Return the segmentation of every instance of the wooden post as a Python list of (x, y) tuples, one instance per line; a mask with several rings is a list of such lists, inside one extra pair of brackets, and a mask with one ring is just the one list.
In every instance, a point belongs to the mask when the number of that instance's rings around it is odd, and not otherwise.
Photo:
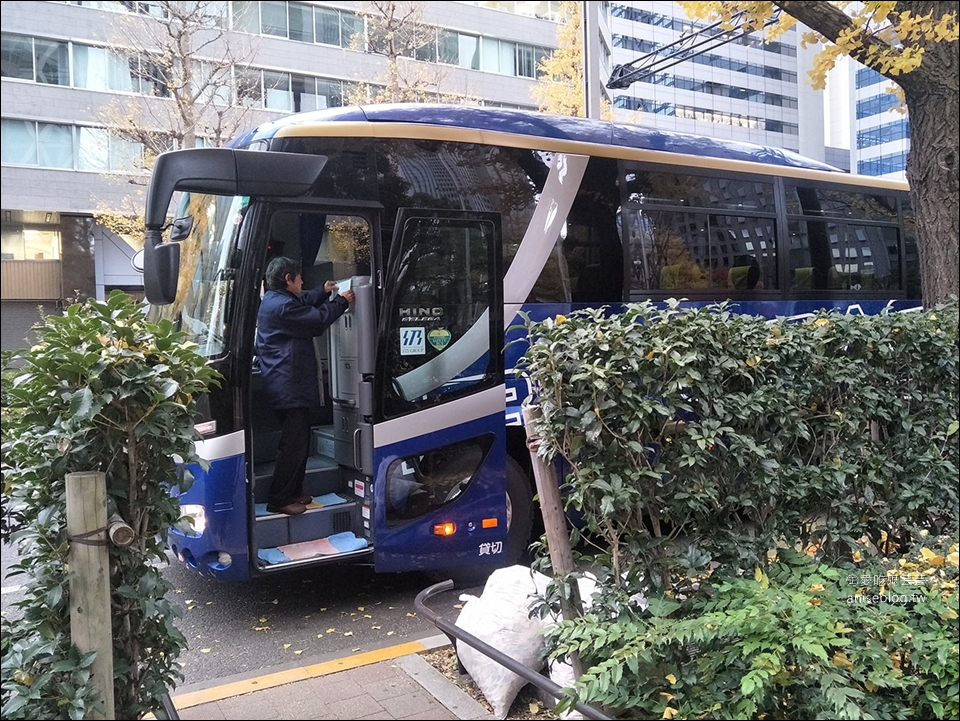
[(66, 508), (67, 530), (70, 543), (69, 553), (70, 581), (70, 614), (72, 642), (83, 653), (95, 650), (96, 656), (91, 668), (91, 682), (98, 690), (104, 706), (103, 714), (91, 710), (89, 719), (115, 719), (112, 642), (110, 577), (107, 534), (106, 489), (105, 475), (99, 471), (66, 474)]
[[(537, 452), (541, 439), (535, 434), (534, 421), (539, 417), (541, 412), (538, 406), (523, 405), (523, 416), (528, 446), (543, 518), (549, 554), (554, 578), (565, 578), (575, 570), (566, 521), (555, 466), (544, 462)], [(564, 619), (569, 620), (583, 615), (582, 604), (576, 582), (570, 585), (571, 598), (561, 598), (561, 611)], [(575, 679), (579, 679), (583, 671), (579, 655), (572, 652), (569, 656)]]

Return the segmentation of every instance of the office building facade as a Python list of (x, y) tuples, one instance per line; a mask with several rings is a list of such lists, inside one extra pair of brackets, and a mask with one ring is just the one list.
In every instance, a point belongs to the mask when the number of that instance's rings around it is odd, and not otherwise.
[[(142, 281), (131, 263), (139, 238), (123, 238), (95, 220), (97, 210), (135, 207), (146, 175), (138, 171), (145, 148), (106, 132), (105, 107), (116, 99), (140, 102), (148, 111), (143, 117), (162, 117), (172, 101), (148, 55), (134, 50), (118, 31), (133, 19), (146, 29), (166, 22), (161, 2), (21, 2), (10, 0), (2, 4), (2, 260), (3, 348), (20, 347), (39, 314), (87, 297), (105, 297), (115, 287), (137, 293)], [(242, 130), (291, 113), (344, 104), (357, 89), (375, 93), (386, 74), (386, 57), (375, 52), (360, 11), (368, 6), (357, 2), (262, 2), (205, 2), (206, 12), (223, 26), (227, 40), (207, 51), (211, 68), (227, 42), (244, 49), (245, 63), (234, 66), (231, 102), (245, 107)], [(555, 44), (559, 2), (447, 2), (421, 4), (420, 31), (427, 33), (413, 63), (439, 94), (481, 104), (535, 109), (530, 90), (536, 80), (538, 64)]]

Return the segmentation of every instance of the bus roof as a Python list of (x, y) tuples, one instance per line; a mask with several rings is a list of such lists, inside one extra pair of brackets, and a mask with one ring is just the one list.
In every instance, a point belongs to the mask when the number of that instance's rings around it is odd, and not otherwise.
[(840, 169), (787, 150), (726, 139), (720, 139), (615, 122), (556, 115), (524, 110), (462, 105), (400, 103), (340, 107), (292, 115), (261, 126), (231, 143), (231, 147), (244, 147), (256, 141), (305, 135), (329, 135), (320, 127), (326, 124), (369, 124), (369, 135), (376, 135), (374, 124), (398, 124), (444, 128), (450, 131), (463, 130), (466, 142), (473, 142), (470, 131), (489, 132), (508, 135), (673, 153), (840, 173)]

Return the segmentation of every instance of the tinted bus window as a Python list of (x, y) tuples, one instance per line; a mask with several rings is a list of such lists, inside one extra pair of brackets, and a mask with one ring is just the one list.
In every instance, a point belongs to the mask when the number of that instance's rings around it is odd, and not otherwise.
[(403, 222), (402, 237), (395, 242), (387, 275), (392, 301), (387, 308), (384, 412), (389, 417), (434, 404), (446, 398), (454, 398), (494, 383), (499, 369), (500, 356), (493, 353), (491, 310), (498, 298), (492, 278), (498, 269), (493, 250), (496, 234), (492, 223), (480, 220), (411, 217)]
[(900, 256), (898, 248), (899, 234), (895, 227), (824, 221), (806, 221), (792, 220), (788, 225), (790, 249), (789, 256), (791, 290), (839, 290), (868, 291), (900, 289)]
[(640, 300), (650, 290), (674, 293), (678, 291), (748, 291), (771, 290), (778, 288), (777, 275), (776, 225), (773, 218), (659, 210), (655, 208), (627, 207), (622, 214), (629, 240), (631, 300)]
[(788, 182), (785, 184), (787, 213), (793, 215), (807, 215), (898, 222), (896, 196), (823, 187), (806, 187)]
[(625, 188), (628, 200), (646, 205), (664, 205), (713, 209), (738, 209), (774, 212), (775, 205), (773, 184), (740, 177), (713, 177), (689, 175), (659, 171), (652, 171), (628, 166), (625, 175)]

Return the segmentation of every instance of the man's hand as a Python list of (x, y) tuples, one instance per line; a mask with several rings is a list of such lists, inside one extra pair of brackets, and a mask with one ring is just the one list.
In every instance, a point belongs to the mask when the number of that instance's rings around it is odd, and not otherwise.
[(343, 298), (347, 300), (349, 304), (353, 303), (355, 299), (355, 293), (351, 290), (346, 290), (342, 295)]
[(339, 287), (336, 282), (332, 280), (327, 280), (324, 285), (324, 291), (329, 294), (331, 293), (335, 293), (338, 291)]

